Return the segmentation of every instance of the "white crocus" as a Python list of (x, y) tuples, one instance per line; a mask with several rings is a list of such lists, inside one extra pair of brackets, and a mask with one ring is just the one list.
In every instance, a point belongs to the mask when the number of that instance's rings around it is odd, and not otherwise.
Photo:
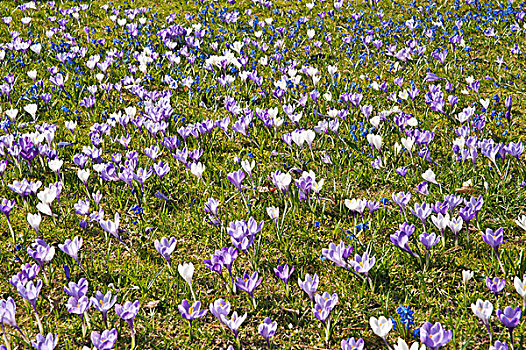
[(41, 215), (38, 213), (34, 214), (30, 213), (28, 213), (27, 218), (27, 220), (31, 227), (36, 231), (38, 237), (39, 228), (41, 221)]
[(526, 215), (521, 216), (523, 217), (518, 217), (515, 221), (516, 224), (521, 228), (526, 231)]
[(423, 344), (420, 346), (418, 342), (413, 343), (411, 347), (409, 348), (408, 344), (403, 339), (399, 337), (398, 339), (398, 343), (394, 345), (394, 349), (397, 350), (425, 350), (426, 348), (427, 347)]
[(473, 312), (476, 316), (480, 318), (484, 325), (488, 325), (491, 316), (493, 311), (493, 305), (490, 301), (486, 300), (487, 301), (483, 301), (479, 298), (475, 304), (471, 304), (471, 308)]
[(385, 316), (380, 316), (380, 318), (371, 317), (369, 322), (372, 329), (374, 333), (380, 337), (385, 340), (385, 339), (387, 335), (392, 329), (393, 325), (391, 320), (384, 317)]
[(422, 178), (427, 181), (438, 185), (435, 174), (432, 169), (428, 169), (427, 171), (422, 174)]
[(192, 286), (192, 280), (194, 272), (194, 267), (193, 263), (189, 262), (191, 263), (186, 263), (182, 265), (180, 263), (178, 266), (178, 271), (181, 276), (186, 282), (189, 286), (194, 300), (196, 300), (194, 292)]
[(89, 177), (90, 175), (90, 171), (87, 169), (80, 169), (77, 171), (77, 175), (80, 180), (86, 185)]

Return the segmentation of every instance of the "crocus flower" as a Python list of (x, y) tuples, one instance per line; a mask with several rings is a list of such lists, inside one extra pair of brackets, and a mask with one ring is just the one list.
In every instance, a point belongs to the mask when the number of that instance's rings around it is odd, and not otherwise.
[(266, 317), (263, 323), (260, 324), (258, 328), (259, 334), (264, 338), (268, 345), (268, 346), (270, 350), (271, 345), (270, 344), (270, 338), (274, 336), (276, 332), (277, 328), (277, 322), (272, 322), (270, 318)]
[(498, 295), (504, 288), (506, 284), (505, 278), (501, 279), (497, 278), (499, 277), (495, 277), (492, 279), (488, 277), (487, 277), (485, 281), (486, 287), (492, 292), (496, 295)]
[(208, 309), (201, 310), (201, 304), (198, 300), (191, 305), (189, 303), (185, 298), (178, 307), (180, 313), (182, 317), (188, 321), (190, 325), (190, 331), (192, 334), (192, 321), (199, 318), (203, 317), (208, 311)]
[(411, 347), (409, 348), (408, 344), (403, 339), (399, 337), (398, 339), (398, 343), (394, 345), (394, 349), (397, 350), (426, 350), (426, 349), (425, 345), (419, 345), (417, 342), (413, 343)]
[(93, 306), (96, 309), (102, 314), (103, 321), (107, 329), (108, 328), (107, 321), (107, 312), (113, 307), (116, 302), (117, 298), (116, 296), (112, 297), (111, 291), (109, 291), (104, 295), (99, 291), (95, 292), (95, 296), (90, 299)]
[(423, 326), (420, 329), (420, 340), (423, 344), (432, 349), (437, 349), (446, 345), (452, 338), (452, 331), (446, 331), (439, 322), (433, 325), (433, 324), (429, 322), (425, 322)]
[(490, 346), (489, 350), (509, 350), (509, 348), (507, 344), (503, 342), (497, 340), (493, 346)]
[(245, 320), (247, 316), (246, 312), (243, 316), (238, 316), (238, 312), (234, 311), (231, 318), (229, 319), (226, 315), (222, 315), (220, 316), (223, 323), (229, 327), (233, 334), (237, 342), (237, 339), (239, 331), (239, 328), (241, 325)]
[(525, 275), (522, 281), (521, 280), (519, 277), (515, 277), (514, 280), (514, 286), (517, 292), (523, 299), (523, 308), (525, 303), (526, 305), (526, 277)]
[(286, 293), (287, 296), (288, 294), (288, 290), (289, 290), (288, 286), (288, 282), (290, 277), (294, 271), (295, 269), (294, 267), (290, 267), (286, 264), (281, 264), (283, 265), (278, 265), (274, 270), (275, 273), (277, 277), (281, 279), (285, 285)]
[(228, 180), (240, 191), (242, 191), (241, 184), (244, 179), (246, 175), (242, 170), (238, 170), (238, 171), (230, 173), (227, 176)]
[(182, 278), (186, 281), (189, 286), (194, 300), (196, 300), (194, 292), (192, 286), (192, 279), (194, 272), (194, 266), (192, 262), (185, 264), (181, 265), (180, 263), (178, 266), (178, 271)]
[(261, 284), (262, 280), (262, 278), (258, 278), (258, 273), (256, 270), (251, 277), (248, 273), (244, 273), (244, 274), (243, 278), (238, 278), (236, 283), (235, 283), (238, 288), (244, 291), (249, 294), (252, 299), (254, 305), (254, 309), (256, 307), (255, 300), (253, 293), (255, 289), (256, 288)]
[(154, 244), (155, 248), (158, 252), (167, 262), (170, 267), (170, 257), (176, 247), (176, 239), (173, 237), (168, 240), (166, 237), (162, 237), (160, 241), (155, 239)]
[(509, 306), (507, 306), (503, 311), (499, 309), (496, 313), (498, 318), (501, 322), (508, 330), (510, 334), (510, 343), (512, 344), (514, 343), (513, 338), (513, 331), (515, 327), (519, 324), (521, 316), (521, 309), (518, 305), (515, 309)]
[(217, 299), (217, 300), (210, 304), (209, 307), (211, 313), (221, 322), (222, 322), (221, 315), (228, 316), (229, 312), (230, 314), (231, 305), (229, 302), (222, 299)]
[(58, 343), (58, 335), (49, 333), (45, 338), (42, 334), (37, 334), (36, 339), (35, 341), (31, 341), (31, 344), (35, 350), (54, 350)]
[(120, 216), (118, 212), (116, 212), (113, 221), (109, 220), (101, 220), (100, 219), (99, 224), (103, 230), (111, 234), (112, 235), (117, 239), (124, 244), (119, 234)]
[(409, 201), (411, 197), (411, 193), (409, 192), (407, 193), (401, 192), (394, 194), (393, 192), (392, 197), (393, 201), (399, 206), (400, 211), (402, 215), (405, 215), (405, 208)]
[(118, 337), (118, 333), (116, 329), (110, 330), (105, 330), (101, 333), (96, 331), (92, 331), (91, 336), (91, 340), (95, 348), (99, 350), (109, 350), (114, 348), (116, 342)]
[(72, 240), (68, 239), (67, 238), (64, 244), (60, 244), (58, 245), (61, 250), (66, 254), (68, 255), (80, 265), (79, 257), (78, 256), (78, 252), (82, 245), (83, 241), (84, 240), (80, 237), (76, 237)]
[(14, 300), (10, 297), (6, 300), (0, 300), (0, 324), (8, 325), (18, 330), (26, 342), (27, 338), (17, 324), (16, 319), (16, 305)]
[(491, 337), (490, 319), (493, 311), (493, 304), (489, 301), (483, 301), (479, 298), (476, 303), (477, 304), (471, 304), (471, 308), (474, 314), (481, 319), (481, 320), (486, 327)]
[(489, 245), (490, 245), (497, 255), (498, 255), (498, 250), (499, 246), (503, 243), (504, 236), (503, 235), (503, 229), (502, 227), (494, 231), (492, 229), (488, 228), (486, 229), (486, 233), (481, 233), (481, 235), (484, 241)]
[(372, 317), (370, 318), (369, 323), (371, 327), (371, 328), (376, 335), (383, 339), (386, 344), (387, 344), (387, 340), (386, 339), (388, 333), (392, 330), (393, 326), (391, 319), (388, 319), (383, 316), (378, 317), (380, 318)]
[(314, 299), (314, 294), (316, 291), (318, 287), (319, 282), (319, 278), (317, 274), (314, 274), (312, 278), (309, 274), (306, 274), (304, 282), (300, 279), (302, 278), (298, 278), (298, 283), (300, 287), (301, 288), (307, 293), (311, 301), (312, 304)]
[(361, 337), (357, 340), (353, 337), (346, 340), (345, 339), (341, 341), (341, 350), (363, 350), (364, 348), (364, 341)]
[(124, 305), (119, 304), (115, 304), (115, 311), (119, 317), (127, 322), (130, 329), (132, 340), (132, 344), (131, 348), (133, 349), (135, 346), (135, 333), (133, 323), (134, 319), (138, 313), (140, 308), (140, 303), (137, 299), (135, 302), (126, 301)]
[(66, 305), (68, 312), (79, 315), (83, 315), (91, 305), (91, 303), (87, 296), (81, 296), (83, 297), (76, 299), (78, 298), (71, 296), (73, 297), (70, 297), (67, 304)]
[(350, 262), (356, 272), (365, 274), (366, 277), (368, 277), (369, 272), (371, 268), (375, 265), (376, 259), (375, 257), (369, 257), (369, 254), (366, 252), (361, 256), (357, 254), (355, 255), (355, 259)]
[(335, 244), (331, 242), (328, 249), (322, 249), (322, 253), (324, 257), (333, 262), (337, 265), (344, 268), (348, 269), (347, 260), (352, 252), (353, 248), (352, 246), (346, 246), (342, 240), (339, 245), (335, 245)]

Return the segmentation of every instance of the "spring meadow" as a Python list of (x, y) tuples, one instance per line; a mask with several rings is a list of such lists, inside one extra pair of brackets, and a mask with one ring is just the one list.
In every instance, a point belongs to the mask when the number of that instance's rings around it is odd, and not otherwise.
[(524, 148), (526, 127), (526, 2), (503, 0), (396, 0), (168, 0), (18, 1), (0, 1), (0, 350), (217, 349), (387, 349), (394, 350), (463, 349), (526, 350), (526, 173)]

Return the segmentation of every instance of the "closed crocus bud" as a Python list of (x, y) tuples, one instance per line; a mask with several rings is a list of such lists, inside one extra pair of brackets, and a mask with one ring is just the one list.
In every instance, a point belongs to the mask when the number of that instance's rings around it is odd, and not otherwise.
[(181, 276), (188, 284), (190, 288), (194, 300), (196, 299), (195, 296), (192, 286), (192, 279), (194, 272), (194, 265), (190, 262), (191, 263), (181, 265), (180, 263), (178, 266), (178, 271)]
[(467, 284), (468, 281), (473, 278), (473, 272), (468, 270), (463, 270), (462, 273), (463, 284)]

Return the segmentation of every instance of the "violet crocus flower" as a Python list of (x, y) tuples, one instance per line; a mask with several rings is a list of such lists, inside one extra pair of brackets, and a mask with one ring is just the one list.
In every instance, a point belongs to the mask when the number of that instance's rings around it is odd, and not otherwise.
[(503, 342), (497, 340), (493, 346), (490, 346), (489, 350), (509, 350), (509, 348), (507, 344)]
[(27, 252), (29, 256), (36, 260), (36, 261), (42, 269), (45, 264), (50, 262), (54, 256), (55, 252), (55, 249), (47, 244), (44, 240), (40, 239), (36, 239), (34, 243), (29, 247), (27, 248)]
[(192, 321), (199, 318), (203, 317), (208, 311), (208, 309), (201, 310), (201, 302), (197, 301), (190, 305), (188, 301), (185, 298), (178, 307), (179, 312), (180, 312), (182, 317), (188, 321), (190, 326), (190, 333), (192, 334), (193, 331), (192, 326)]
[(425, 230), (425, 222), (427, 218), (432, 212), (432, 210), (430, 206), (425, 202), (423, 202), (421, 206), (417, 203), (415, 203), (414, 207), (414, 211), (412, 208), (411, 211), (422, 223)]
[(500, 228), (494, 231), (492, 229), (488, 228), (486, 229), (486, 233), (481, 233), (481, 235), (483, 239), (495, 252), (498, 257), (498, 250), (499, 246), (503, 243), (503, 230), (504, 230), (501, 226)]
[(277, 329), (277, 322), (272, 322), (270, 318), (266, 317), (264, 321), (264, 322), (259, 325), (258, 330), (259, 334), (264, 338), (270, 350), (271, 347), (270, 340), (271, 336), (272, 338), (275, 334)]
[(420, 329), (420, 340), (423, 344), (432, 349), (437, 349), (446, 345), (452, 338), (452, 331), (446, 331), (439, 322), (433, 325), (431, 322), (425, 322), (423, 326)]
[(176, 239), (173, 237), (168, 240), (166, 237), (162, 237), (160, 241), (155, 239), (154, 244), (155, 248), (158, 252), (167, 262), (170, 268), (171, 267), (170, 263), (170, 259), (171, 255), (175, 249), (176, 247)]
[(345, 339), (341, 341), (341, 350), (363, 350), (364, 348), (364, 341), (361, 337), (357, 340), (353, 337), (346, 340)]
[(72, 297), (78, 298), (79, 299), (86, 295), (88, 290), (89, 284), (89, 282), (84, 278), (80, 278), (82, 279), (79, 279), (78, 283), (72, 282), (68, 282), (68, 286), (64, 286), (64, 289), (65, 293)]
[(91, 302), (94, 308), (100, 312), (104, 323), (106, 328), (108, 328), (107, 319), (107, 314), (110, 309), (116, 304), (117, 297), (112, 295), (111, 291), (109, 291), (104, 295), (99, 291), (97, 291), (94, 297), (91, 297)]
[(88, 297), (86, 296), (82, 296), (81, 298), (77, 298), (72, 296), (73, 297), (70, 297), (67, 304), (66, 305), (68, 312), (82, 316), (88, 309), (91, 305), (91, 303)]
[(488, 277), (487, 277), (485, 281), (486, 287), (493, 293), (494, 293), (496, 297), (504, 288), (506, 284), (505, 278), (501, 279), (497, 278), (499, 277), (495, 277), (492, 279)]
[(39, 280), (35, 283), (32, 281), (27, 282), (25, 286), (19, 283), (16, 288), (21, 297), (29, 302), (29, 303), (33, 308), (39, 329), (40, 332), (43, 333), (43, 327), (38, 314), (36, 307), (36, 303), (43, 284), (42, 280)]
[(430, 233), (424, 232), (419, 236), (419, 240), (426, 249), (428, 251), (441, 240), (440, 239), (435, 233)]
[(66, 240), (64, 244), (60, 244), (58, 245), (60, 249), (74, 260), (80, 265), (80, 261), (78, 255), (79, 250), (82, 246), (83, 240), (82, 238), (77, 236), (73, 240), (67, 239)]
[(135, 333), (133, 323), (134, 319), (138, 313), (140, 308), (140, 303), (138, 299), (134, 302), (126, 301), (124, 305), (119, 304), (115, 304), (115, 311), (119, 317), (127, 322), (130, 329), (132, 341), (131, 348), (135, 348)]
[(314, 316), (322, 322), (325, 328), (325, 332), (326, 336), (325, 340), (328, 342), (330, 335), (330, 327), (331, 329), (330, 320), (330, 314), (338, 302), (339, 300), (338, 296), (335, 292), (332, 296), (328, 292), (324, 292), (323, 295), (315, 294), (315, 305), (313, 311)]
[(226, 315), (222, 315), (220, 316), (223, 323), (229, 327), (233, 334), (237, 342), (237, 340), (239, 332), (239, 328), (241, 325), (245, 320), (247, 316), (246, 312), (243, 316), (238, 316), (238, 312), (234, 311), (231, 318), (229, 319)]
[(353, 248), (352, 246), (346, 246), (342, 240), (339, 245), (335, 245), (335, 244), (331, 242), (328, 249), (324, 248), (322, 251), (323, 256), (337, 265), (346, 269), (349, 269), (347, 261), (352, 252)]
[(109, 350), (114, 348), (116, 342), (118, 337), (118, 333), (115, 328), (111, 330), (106, 329), (101, 333), (96, 331), (92, 331), (91, 336), (91, 340), (94, 347), (98, 350)]
[(366, 251), (362, 256), (356, 254), (354, 260), (350, 261), (351, 264), (357, 273), (363, 273), (368, 279), (370, 269), (375, 265), (376, 259), (375, 257), (369, 257), (369, 255)]
[(253, 293), (256, 288), (261, 284), (262, 280), (262, 278), (258, 278), (258, 273), (256, 270), (251, 277), (248, 273), (244, 273), (244, 274), (243, 278), (238, 278), (236, 283), (235, 284), (238, 288), (244, 291), (249, 294), (252, 299), (254, 306), (254, 308), (256, 308), (256, 304), (255, 299)]
[(394, 194), (393, 192), (392, 197), (393, 201), (399, 206), (401, 214), (405, 216), (405, 208), (409, 201), (411, 197), (411, 193), (409, 192), (407, 193), (401, 192)]
[(513, 335), (513, 331), (515, 327), (519, 324), (521, 316), (521, 309), (518, 305), (515, 309), (509, 306), (507, 306), (503, 311), (499, 309), (496, 313), (498, 318), (501, 322), (508, 330), (510, 334), (510, 343), (513, 344), (514, 342)]
[(289, 294), (289, 287), (288, 282), (290, 277), (294, 271), (295, 270), (294, 266), (290, 267), (286, 264), (281, 264), (283, 265), (278, 265), (274, 270), (276, 276), (282, 280), (285, 286), (286, 296), (290, 295)]
[(228, 180), (241, 192), (242, 192), (241, 184), (244, 179), (246, 175), (243, 171), (244, 170), (238, 170), (238, 171), (230, 173), (227, 176)]
[(231, 305), (228, 301), (226, 301), (221, 298), (215, 301), (209, 305), (209, 309), (212, 314), (221, 322), (223, 322), (221, 318), (222, 315), (226, 316), (230, 313)]
[(311, 303), (312, 304), (314, 300), (314, 294), (317, 290), (319, 283), (319, 278), (317, 274), (314, 274), (312, 278), (309, 274), (306, 274), (304, 282), (300, 279), (302, 278), (298, 278), (298, 283), (300, 287), (309, 296)]
[(49, 333), (45, 338), (42, 334), (37, 334), (36, 339), (35, 341), (31, 341), (31, 344), (35, 350), (54, 350), (58, 343), (58, 335)]
[(16, 319), (16, 305), (14, 299), (10, 297), (6, 300), (0, 300), (0, 324), (8, 325), (18, 330), (24, 339), (27, 340), (27, 338), (17, 324)]

